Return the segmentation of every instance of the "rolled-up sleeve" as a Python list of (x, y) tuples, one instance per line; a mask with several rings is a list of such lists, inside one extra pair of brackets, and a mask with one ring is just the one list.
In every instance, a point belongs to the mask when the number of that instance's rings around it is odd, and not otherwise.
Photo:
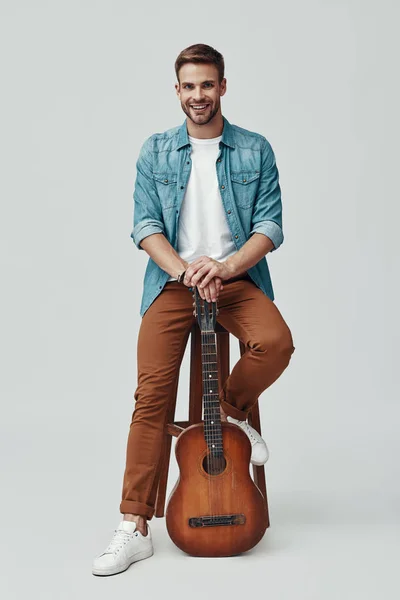
[(153, 176), (152, 161), (152, 135), (142, 145), (136, 164), (136, 177), (133, 195), (134, 204), (133, 225), (133, 229), (130, 236), (138, 249), (143, 250), (140, 243), (144, 238), (155, 233), (161, 233), (165, 234), (164, 221), (163, 221), (161, 205), (157, 192)]
[(250, 236), (255, 233), (260, 233), (265, 235), (270, 238), (274, 245), (274, 247), (271, 252), (275, 251), (282, 243), (284, 239), (282, 225), (282, 212), (281, 191), (279, 181), (279, 174), (273, 150), (268, 140), (264, 138), (264, 144), (262, 150), (262, 157), (260, 178), (260, 182), (253, 209)]

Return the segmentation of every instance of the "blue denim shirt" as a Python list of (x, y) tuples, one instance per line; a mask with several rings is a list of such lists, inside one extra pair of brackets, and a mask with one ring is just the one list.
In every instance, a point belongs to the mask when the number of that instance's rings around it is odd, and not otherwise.
[[(271, 252), (276, 250), (283, 243), (281, 192), (279, 182), (279, 175), (272, 147), (266, 138), (259, 134), (229, 123), (223, 116), (224, 124), (218, 157), (216, 161), (216, 173), (226, 217), (237, 251), (241, 248), (254, 232), (264, 234), (272, 240), (274, 247)], [(178, 223), (181, 207), (191, 170), (191, 148), (185, 120), (182, 125), (151, 135), (142, 145), (136, 165), (137, 172), (133, 195), (134, 203), (134, 216), (131, 236), (137, 248), (143, 250), (140, 243), (144, 238), (155, 233), (163, 233), (177, 252)], [(142, 316), (162, 290), (170, 276), (149, 257), (144, 277), (140, 314)], [(252, 280), (270, 299), (275, 300), (268, 264), (265, 256), (247, 271)]]

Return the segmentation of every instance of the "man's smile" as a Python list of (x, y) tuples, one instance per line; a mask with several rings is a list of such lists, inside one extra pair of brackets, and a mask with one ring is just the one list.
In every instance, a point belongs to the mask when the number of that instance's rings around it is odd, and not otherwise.
[(203, 112), (209, 107), (209, 103), (205, 103), (207, 104), (200, 104), (196, 105), (192, 104), (190, 106), (194, 111), (195, 112)]

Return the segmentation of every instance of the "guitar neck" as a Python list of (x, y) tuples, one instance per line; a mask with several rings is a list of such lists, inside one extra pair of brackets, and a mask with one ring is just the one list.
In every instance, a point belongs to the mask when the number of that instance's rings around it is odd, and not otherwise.
[(201, 331), (202, 363), (203, 396), (204, 416), (204, 425), (205, 437), (210, 453), (214, 456), (219, 456), (223, 455), (222, 433), (221, 425), (218, 377), (217, 348), (216, 335), (215, 331), (205, 331)]

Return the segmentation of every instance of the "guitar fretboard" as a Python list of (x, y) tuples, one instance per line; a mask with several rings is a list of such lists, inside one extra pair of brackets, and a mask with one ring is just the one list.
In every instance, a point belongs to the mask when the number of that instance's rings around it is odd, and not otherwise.
[(221, 427), (219, 394), (216, 333), (213, 331), (201, 331), (202, 360), (203, 401), (204, 413), (204, 422), (205, 438), (211, 454), (217, 457), (223, 455), (222, 431)]

